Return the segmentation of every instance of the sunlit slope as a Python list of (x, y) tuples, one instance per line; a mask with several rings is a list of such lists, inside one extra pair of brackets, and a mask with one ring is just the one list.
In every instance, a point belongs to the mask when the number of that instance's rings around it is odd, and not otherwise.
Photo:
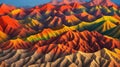
[[(29, 41), (33, 41), (46, 40), (50, 38), (59, 36), (60, 35), (65, 32), (72, 30), (77, 30), (82, 31), (86, 30), (93, 31), (98, 31), (100, 33), (104, 34), (104, 32), (112, 29), (116, 27), (118, 27), (118, 30), (119, 28), (118, 24), (119, 25), (118, 21), (119, 23), (119, 20), (114, 17), (110, 16), (103, 16), (103, 17), (96, 20), (92, 22), (80, 22), (78, 19), (77, 22), (79, 21), (79, 24), (70, 26), (66, 26), (66, 23), (64, 26), (64, 24), (60, 26), (51, 28), (43, 28), (45, 27), (44, 23), (41, 22), (35, 19), (30, 18), (25, 20), (26, 22), (27, 23), (22, 23), (24, 24), (18, 22), (18, 20), (16, 20), (12, 18), (11, 18), (8, 16), (4, 16), (2, 17), (1, 18), (1, 23), (4, 23), (2, 24), (1, 25), (1, 30), (5, 30), (3, 32), (7, 34), (8, 35), (13, 35), (16, 37), (14, 38), (21, 37), (25, 37), (25, 39)], [(119, 35), (117, 32), (116, 35), (114, 34), (116, 36), (112, 36), (110, 35), (112, 37), (117, 37), (118, 39)], [(8, 18), (7, 20), (9, 20), (7, 21), (3, 19)], [(10, 22), (12, 23), (8, 23), (8, 21), (12, 21)], [(11, 27), (14, 30), (10, 30)], [(7, 25), (8, 25), (6, 29), (5, 26)], [(108, 32), (106, 35), (109, 35)], [(14, 31), (16, 32), (13, 32)]]
[(116, 38), (120, 39), (120, 25), (118, 25), (118, 26), (113, 28), (109, 30), (104, 32), (103, 34), (111, 36), (115, 38)]
[(3, 42), (7, 40), (8, 39), (8, 35), (1, 31), (0, 32), (0, 42)]
[(15, 7), (10, 5), (7, 5), (3, 3), (3, 4), (0, 5), (0, 15), (2, 15), (9, 14), (14, 8), (15, 10)]
[[(117, 25), (116, 25), (119, 20), (118, 20), (113, 17), (109, 16), (104, 16), (106, 17), (103, 17), (93, 22), (82, 22), (77, 25), (71, 26), (70, 27), (66, 26), (65, 25), (57, 29), (52, 28), (54, 29), (49, 29), (48, 27), (48, 29), (52, 31), (50, 32), (51, 31), (47, 31), (47, 29), (45, 29), (41, 32), (38, 34), (32, 35), (29, 37), (27, 37), (27, 40), (41, 40), (42, 38), (43, 37), (43, 39), (48, 39), (52, 37), (55, 37), (67, 31), (72, 30), (77, 30), (81, 31), (86, 30), (93, 31), (97, 31), (101, 33), (102, 33), (115, 27), (117, 27)], [(46, 34), (45, 33), (43, 34), (44, 31), (46, 31)], [(44, 38), (43, 36), (45, 36), (43, 35), (47, 36)]]
[[(120, 44), (119, 40), (113, 38), (107, 37), (109, 36), (104, 36), (101, 34), (95, 31), (89, 32), (91, 31), (84, 31), (80, 32), (76, 30), (74, 31), (68, 30), (70, 31), (64, 32), (66, 33), (58, 34), (59, 33), (64, 31), (55, 32), (49, 29), (45, 29), (41, 34), (33, 35), (35, 36), (30, 36), (29, 38), (25, 39), (19, 39), (21, 38), (13, 39), (9, 40), (2, 43), (1, 42), (0, 48), (5, 50), (8, 49), (28, 49), (28, 48), (32, 50), (34, 50), (38, 49), (37, 53), (38, 52), (42, 53), (46, 53), (52, 50), (54, 53), (54, 50), (59, 49), (63, 49), (63, 52), (67, 53), (67, 54), (75, 52), (79, 51), (88, 52), (94, 52), (99, 50), (103, 48), (106, 48), (111, 50), (115, 48), (120, 48)], [(68, 51), (64, 50), (66, 49), (70, 49)], [(57, 52), (59, 53), (62, 51)], [(51, 34), (48, 33), (51, 32)], [(71, 51), (72, 49), (72, 52)]]
[[(96, 21), (93, 22), (91, 22), (92, 25), (90, 25), (88, 27), (91, 27), (87, 29), (92, 31), (92, 30), (95, 30), (101, 32), (101, 33), (110, 29), (117, 26), (116, 24), (119, 22), (119, 20), (113, 17), (110, 16), (103, 16), (102, 18), (97, 19)], [(93, 23), (93, 24), (92, 23)], [(87, 26), (86, 26), (87, 27)]]
[(24, 49), (29, 48), (33, 45), (29, 42), (24, 41), (21, 39), (17, 38), (17, 39), (6, 41), (8, 42), (3, 42), (0, 47), (0, 48), (5, 50), (8, 49)]

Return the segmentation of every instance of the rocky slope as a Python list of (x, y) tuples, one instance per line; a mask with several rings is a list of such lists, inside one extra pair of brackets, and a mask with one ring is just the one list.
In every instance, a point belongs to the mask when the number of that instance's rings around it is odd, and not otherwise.
[(56, 0), (52, 0), (54, 1), (42, 5), (38, 5), (34, 7), (28, 8), (15, 7), (10, 5), (5, 4), (1, 4), (0, 7), (0, 67), (120, 67), (120, 15), (120, 11), (119, 6), (114, 3), (110, 0), (92, 0), (89, 2), (84, 2), (81, 0), (64, 0), (60, 1)]
[(20, 50), (11, 50), (11, 49), (3, 51), (1, 49), (0, 61), (2, 61), (0, 65), (2, 67), (65, 67), (67, 66), (72, 67), (76, 67), (80, 66), (79, 67), (83, 66), (90, 67), (97, 67), (101, 66), (103, 67), (103, 66), (107, 67), (105, 66), (112, 67), (110, 66), (115, 67), (119, 67), (120, 65), (120, 60), (119, 56), (120, 58), (120, 52), (119, 54), (120, 50), (119, 49), (115, 49), (112, 51), (109, 50), (104, 48), (104, 49), (98, 51), (94, 53), (84, 53), (79, 51), (75, 53), (69, 55), (65, 55), (61, 57), (59, 56), (63, 53), (59, 54), (56, 53), (54, 54), (53, 55), (52, 51), (46, 54), (40, 54), (35, 51), (30, 52), (29, 50), (25, 50), (21, 49), (22, 50), (18, 49)]

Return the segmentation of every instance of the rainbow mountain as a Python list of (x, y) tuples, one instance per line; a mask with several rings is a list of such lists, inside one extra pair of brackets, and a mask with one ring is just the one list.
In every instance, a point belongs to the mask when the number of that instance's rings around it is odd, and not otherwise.
[(38, 5), (34, 7), (28, 8), (16, 7), (11, 5), (5, 4), (4, 3), (0, 5), (0, 67), (120, 67), (120, 6), (115, 4), (110, 0), (91, 0), (90, 2), (86, 2), (77, 0), (63, 0), (61, 1), (53, 0), (50, 2), (42, 5)]

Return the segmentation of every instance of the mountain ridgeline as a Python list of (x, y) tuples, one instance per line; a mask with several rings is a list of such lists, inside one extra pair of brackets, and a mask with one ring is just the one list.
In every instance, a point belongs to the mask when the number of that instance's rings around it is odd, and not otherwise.
[(10, 5), (9, 5), (2, 3), (0, 6), (0, 67), (120, 67), (120, 6), (115, 4), (115, 3), (110, 0), (92, 0), (88, 2), (86, 2), (82, 0), (53, 0), (50, 2), (42, 5), (38, 5), (34, 7), (28, 8), (17, 7)]

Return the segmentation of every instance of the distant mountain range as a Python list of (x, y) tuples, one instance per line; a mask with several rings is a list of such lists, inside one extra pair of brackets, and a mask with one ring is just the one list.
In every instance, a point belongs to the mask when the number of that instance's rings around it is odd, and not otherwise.
[(19, 8), (11, 5), (3, 4), (0, 5), (0, 67), (43, 67), (41, 66), (48, 67), (69, 67), (67, 66), (74, 67), (111, 67), (109, 66), (116, 67), (120, 67), (120, 14), (120, 9), (118, 5), (109, 0), (92, 0), (89, 2), (85, 2), (77, 0), (71, 0), (73, 1), (65, 0), (58, 2), (57, 0), (53, 0), (53, 2), (47, 3), (43, 5), (39, 5), (31, 8)]

